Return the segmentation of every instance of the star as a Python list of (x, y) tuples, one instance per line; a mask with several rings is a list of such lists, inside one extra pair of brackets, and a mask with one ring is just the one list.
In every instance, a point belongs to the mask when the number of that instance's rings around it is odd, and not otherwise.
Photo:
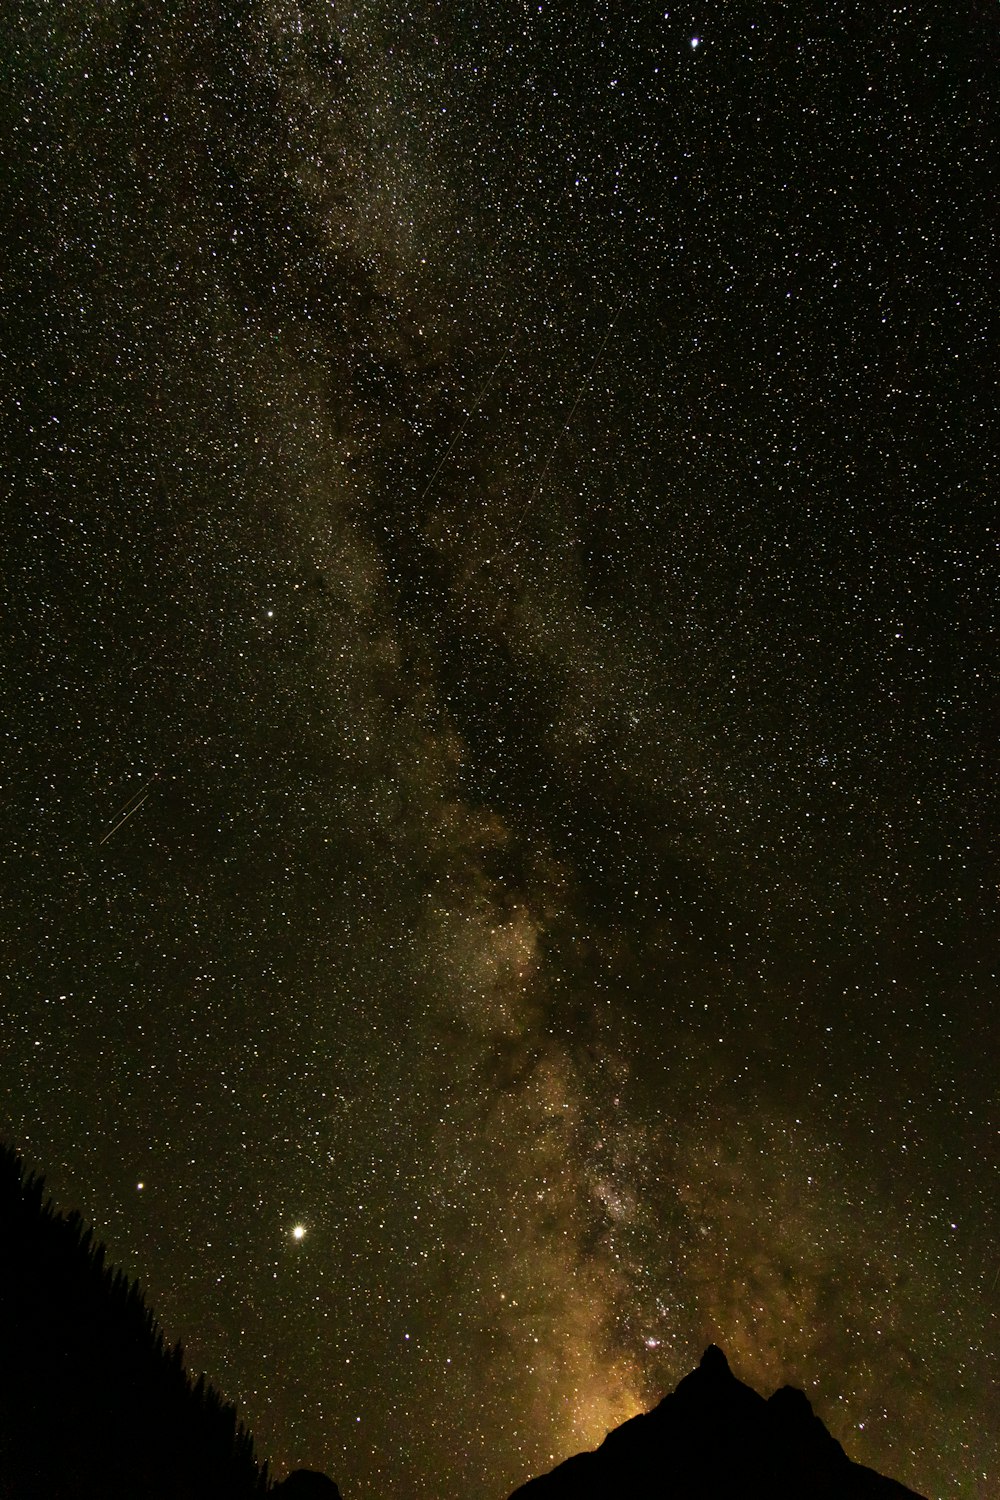
[[(903, 1477), (923, 1493), (973, 1493), (993, 1463), (983, 1322), (995, 1300), (986, 910), (987, 547), (975, 369), (982, 357), (988, 200), (954, 172), (953, 143), (985, 160), (986, 76), (958, 19), (930, 67), (919, 6), (895, 11), (874, 96), (866, 48), (816, 44), (810, 17), (771, 28), (750, 1), (636, 15), (597, 38), (569, 6), (491, 7), (490, 18), (441, 0), (442, 31), (378, 20), (375, 7), (261, 9), (251, 28), (213, 0), (190, 47), (160, 6), (145, 24), (140, 75), (126, 17), (87, 29), (87, 6), (68, 0), (67, 31), (43, 27), (12, 61), (18, 225), (6, 238), (5, 366), (20, 514), (4, 552), (20, 583), (5, 607), (4, 840), (3, 1136), (21, 1142), (86, 1213), (242, 1410), (262, 1454), (323, 1467), (332, 1451), (343, 1491), (493, 1500), (667, 1390), (711, 1336), (757, 1383), (804, 1378), (844, 1397), (844, 1431), (867, 1422), (857, 1457)], [(679, 47), (699, 17), (712, 33), (712, 58), (685, 75)]]

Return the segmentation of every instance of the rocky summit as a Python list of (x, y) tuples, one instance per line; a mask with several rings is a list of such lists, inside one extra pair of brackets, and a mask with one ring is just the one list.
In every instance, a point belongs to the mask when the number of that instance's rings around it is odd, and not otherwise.
[(518, 1489), (510, 1500), (690, 1500), (843, 1500), (922, 1500), (914, 1491), (851, 1460), (815, 1414), (805, 1393), (785, 1385), (767, 1400), (734, 1376), (723, 1351), (714, 1345), (706, 1349), (698, 1368), (682, 1379), (675, 1390), (648, 1413), (638, 1415), (611, 1432), (597, 1450), (576, 1455)]

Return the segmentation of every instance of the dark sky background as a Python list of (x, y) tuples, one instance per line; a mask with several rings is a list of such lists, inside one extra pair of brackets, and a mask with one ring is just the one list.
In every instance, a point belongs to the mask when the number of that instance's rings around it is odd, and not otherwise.
[(4, 689), (3, 1105), (0, 1127), (67, 1205), (83, 1209), (190, 1355), (243, 1410), (273, 1464), (325, 1467), (350, 1500), (495, 1500), (670, 1389), (712, 1339), (759, 1388), (800, 1384), (851, 1454), (938, 1498), (993, 1496), (998, 1454), (998, 1029), (992, 995), (989, 551), (989, 88), (997, 63), (995, 17), (985, 5), (488, 3), (173, 3), (23, 1), (3, 31)]

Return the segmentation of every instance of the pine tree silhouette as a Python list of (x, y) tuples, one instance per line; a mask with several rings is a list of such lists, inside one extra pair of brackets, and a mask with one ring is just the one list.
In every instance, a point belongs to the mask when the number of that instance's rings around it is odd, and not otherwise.
[(185, 1372), (181, 1344), (169, 1348), (137, 1282), (106, 1264), (106, 1252), (78, 1213), (60, 1214), (45, 1195), (44, 1179), (26, 1172), (18, 1155), (0, 1146), (0, 1500), (248, 1500), (269, 1491), (267, 1466), (257, 1462), (252, 1437), (233, 1408), (202, 1376), (193, 1384)]

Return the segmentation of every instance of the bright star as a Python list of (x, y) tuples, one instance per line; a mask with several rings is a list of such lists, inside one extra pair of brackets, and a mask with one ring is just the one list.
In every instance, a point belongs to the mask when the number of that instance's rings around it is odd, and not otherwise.
[(305, 1237), (306, 1231), (305, 1226), (298, 1224), (291, 1229), (293, 1240), (300, 1241)]
[(699, 46), (701, 41), (700, 37), (693, 37), (690, 41), (690, 45), (692, 49), (697, 49)]

